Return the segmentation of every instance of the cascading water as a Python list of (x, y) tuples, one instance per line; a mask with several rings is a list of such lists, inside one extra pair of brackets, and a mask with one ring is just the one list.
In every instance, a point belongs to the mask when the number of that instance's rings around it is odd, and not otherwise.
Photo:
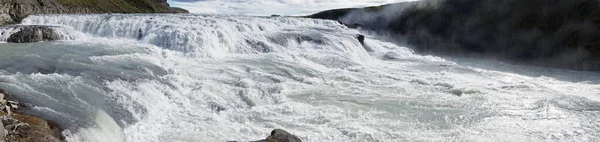
[(600, 140), (600, 74), (594, 73), (510, 65), (489, 61), (468, 61), (416, 55), (409, 49), (367, 36), (364, 46), (354, 38), (359, 31), (348, 29), (334, 21), (293, 18), (275, 18), (217, 15), (35, 15), (23, 20), (22, 25), (44, 25), (55, 26), (81, 36), (61, 41), (24, 44), (0, 43), (0, 88), (16, 94), (17, 98), (31, 106), (30, 112), (58, 122), (67, 129), (63, 133), (69, 141), (215, 141), (264, 139), (273, 128), (282, 128), (296, 134), (305, 141), (496, 141), (503, 140), (526, 141), (530, 140), (581, 141)]

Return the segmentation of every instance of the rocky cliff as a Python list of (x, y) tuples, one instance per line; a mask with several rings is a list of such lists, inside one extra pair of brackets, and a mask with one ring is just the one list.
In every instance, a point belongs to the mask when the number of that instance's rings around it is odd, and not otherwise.
[(0, 0), (0, 25), (19, 23), (23, 19), (32, 14), (74, 14), (97, 13), (188, 13), (188, 11), (180, 8), (170, 7), (166, 0)]
[(363, 9), (340, 9), (321, 12), (307, 17), (337, 20), (350, 25), (359, 25), (366, 29), (392, 33), (398, 41), (408, 45), (420, 53), (447, 56), (460, 56), (497, 59), (515, 63), (580, 70), (600, 71), (600, 0), (422, 0), (420, 1), (401, 3)]

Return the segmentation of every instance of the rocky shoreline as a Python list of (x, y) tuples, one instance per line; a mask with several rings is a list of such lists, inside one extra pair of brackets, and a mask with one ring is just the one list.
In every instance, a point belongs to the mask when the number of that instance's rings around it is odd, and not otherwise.
[[(20, 108), (24, 108), (19, 102), (15, 100), (9, 92), (0, 89), (0, 127), (0, 137), (0, 141), (5, 142), (61, 142), (65, 141), (65, 137), (62, 134), (63, 129), (55, 122), (21, 112)], [(261, 140), (253, 141), (251, 142), (303, 142), (300, 138), (282, 129), (274, 129), (267, 138)], [(238, 142), (236, 141), (229, 141), (232, 142)]]
[(15, 142), (29, 141), (42, 142), (59, 142), (64, 141), (64, 137), (61, 135), (62, 130), (57, 123), (35, 116), (23, 113), (19, 110), (22, 108), (16, 100), (12, 99), (13, 98), (11, 94), (5, 91), (0, 89), (0, 124), (4, 127), (0, 127), (0, 141)]

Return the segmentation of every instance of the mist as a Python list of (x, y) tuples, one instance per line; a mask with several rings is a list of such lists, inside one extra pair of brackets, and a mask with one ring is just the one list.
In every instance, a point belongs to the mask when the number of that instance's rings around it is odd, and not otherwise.
[[(469, 57), (500, 60), (514, 63), (582, 70), (600, 71), (600, 5), (598, 0), (581, 0), (571, 1), (549, 0), (426, 0), (420, 1), (399, 3), (361, 9), (351, 9), (342, 15), (329, 13), (327, 19), (337, 20), (348, 25), (358, 25), (363, 29), (391, 33), (396, 41), (411, 47), (419, 53), (447, 56)], [(317, 18), (322, 14), (326, 12), (316, 14)]]

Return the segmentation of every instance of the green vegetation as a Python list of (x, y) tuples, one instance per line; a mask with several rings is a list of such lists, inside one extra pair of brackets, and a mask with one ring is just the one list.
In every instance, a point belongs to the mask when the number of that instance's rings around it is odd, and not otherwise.
[(18, 23), (23, 19), (32, 14), (73, 14), (96, 13), (189, 13), (187, 10), (174, 7), (170, 7), (166, 0), (0, 0), (0, 26), (2, 25)]
[(156, 3), (151, 0), (57, 0), (62, 4), (71, 7), (82, 7), (94, 9), (103, 12), (126, 13), (151, 13), (162, 12), (166, 12), (169, 10), (160, 9), (157, 3)]
[(385, 7), (390, 5), (383, 5), (381, 6), (375, 6), (360, 8), (351, 8), (337, 9), (329, 10), (317, 13), (311, 15), (305, 16), (303, 17), (310, 18), (329, 19), (336, 20), (348, 14), (349, 12), (354, 11), (355, 11), (376, 12), (381, 10)]
[(348, 8), (346, 9), (337, 9), (325, 11), (314, 14), (307, 16), (304, 17), (309, 18), (313, 18), (326, 19), (337, 20), (348, 14), (349, 12), (355, 10), (359, 10), (355, 8)]
[(97, 5), (97, 1), (95, 0), (59, 0), (59, 2), (65, 5), (70, 6), (85, 6), (87, 7)]

